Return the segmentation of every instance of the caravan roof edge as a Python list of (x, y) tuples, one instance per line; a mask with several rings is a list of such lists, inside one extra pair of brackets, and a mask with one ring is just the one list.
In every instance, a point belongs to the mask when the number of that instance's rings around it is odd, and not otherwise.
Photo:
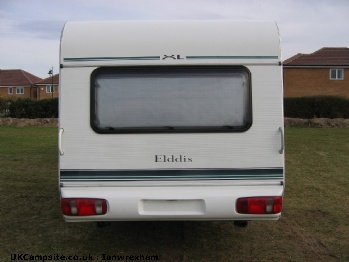
[(195, 63), (200, 60), (230, 63), (244, 62), (251, 63), (265, 63), (281, 61), (279, 32), (276, 23), (272, 21), (257, 21), (198, 20), (188, 21), (122, 21), (90, 22), (67, 22), (63, 30), (61, 42), (61, 51), (60, 64), (80, 63), (105, 64), (112, 63), (116, 64), (128, 62), (139, 63), (160, 61), (168, 63), (178, 63), (185, 62)]

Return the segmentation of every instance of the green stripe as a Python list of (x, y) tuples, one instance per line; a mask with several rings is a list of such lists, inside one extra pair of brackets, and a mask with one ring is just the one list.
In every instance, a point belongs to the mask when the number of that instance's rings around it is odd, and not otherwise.
[(139, 57), (93, 57), (75, 58), (64, 58), (64, 61), (67, 62), (81, 62), (100, 61), (104, 61), (123, 60), (160, 60), (160, 56), (143, 56)]
[(278, 59), (278, 56), (186, 56), (187, 59)]
[(108, 171), (86, 170), (62, 170), (60, 173), (60, 181), (111, 181), (134, 180), (213, 180), (268, 180), (272, 179), (283, 180), (283, 168), (271, 168), (269, 169), (234, 169), (202, 170), (142, 170), (132, 171), (128, 170), (124, 171)]
[[(66, 62), (81, 62), (102, 61), (110, 61), (131, 60), (160, 60), (160, 56), (138, 56), (136, 57), (84, 57), (78, 58), (80, 57), (70, 58), (64, 58), (65, 63)], [(195, 60), (200, 59), (198, 60), (208, 59), (206, 60), (213, 59), (265, 59), (278, 59), (278, 56), (186, 56), (186, 59), (191, 60)]]

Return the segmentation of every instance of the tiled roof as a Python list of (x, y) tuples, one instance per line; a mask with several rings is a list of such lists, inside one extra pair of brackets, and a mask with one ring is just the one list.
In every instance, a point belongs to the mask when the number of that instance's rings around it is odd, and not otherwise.
[[(52, 84), (52, 77), (50, 76), (46, 78), (36, 83), (36, 84), (41, 85)], [(53, 76), (53, 81), (54, 85), (58, 85), (59, 83), (59, 74), (57, 74)]]
[(285, 66), (349, 66), (349, 48), (345, 47), (340, 47), (336, 48), (332, 47), (324, 47), (310, 54), (298, 54), (284, 61), (283, 64)]
[(8, 70), (0, 70), (0, 86), (29, 86), (36, 83), (37, 82), (41, 81), (42, 79), (32, 74), (20, 69), (12, 69)]

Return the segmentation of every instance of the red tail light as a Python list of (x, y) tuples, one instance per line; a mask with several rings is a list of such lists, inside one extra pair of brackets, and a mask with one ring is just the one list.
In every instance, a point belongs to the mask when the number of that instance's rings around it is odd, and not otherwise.
[(280, 196), (276, 196), (272, 197), (253, 197), (239, 198), (236, 203), (236, 207), (237, 213), (246, 214), (276, 214), (281, 212), (282, 208), (282, 197)]
[(62, 199), (61, 200), (61, 208), (62, 212), (64, 215), (73, 216), (84, 216), (101, 215), (106, 214), (107, 210), (107, 201), (104, 199), (79, 198), (64, 198)]

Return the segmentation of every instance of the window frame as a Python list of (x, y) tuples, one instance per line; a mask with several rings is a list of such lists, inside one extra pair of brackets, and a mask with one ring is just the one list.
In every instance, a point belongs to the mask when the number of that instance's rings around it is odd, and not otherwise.
[[(331, 68), (330, 71), (330, 80), (344, 80), (344, 69), (342, 68)], [(335, 78), (332, 77), (332, 72), (335, 71)], [(341, 78), (338, 77), (338, 72), (341, 71)]]
[[(90, 126), (97, 134), (128, 134), (133, 133), (137, 134), (148, 133), (215, 133), (238, 132), (246, 132), (252, 125), (253, 121), (252, 94), (251, 73), (247, 67), (241, 66), (141, 66), (129, 67), (123, 66), (125, 67), (100, 67), (96, 69), (91, 73), (90, 80)], [(96, 107), (95, 98), (96, 94), (94, 86), (94, 80), (101, 71), (117, 71), (130, 73), (131, 72), (144, 72), (148, 71), (155, 72), (163, 72), (177, 70), (191, 70), (191, 69), (195, 70), (202, 69), (210, 69), (219, 70), (217, 69), (228, 70), (226, 69), (244, 71), (247, 75), (248, 82), (247, 87), (248, 96), (247, 99), (247, 105), (248, 109), (246, 113), (248, 120), (244, 126), (230, 126), (225, 128), (211, 127), (199, 127), (173, 128), (169, 127), (168, 129), (154, 127), (124, 128), (114, 128), (110, 130), (102, 129), (95, 125), (95, 118)]]
[(8, 93), (9, 95), (13, 95), (13, 87), (8, 87)]
[(54, 93), (54, 85), (46, 85), (46, 93), (51, 93), (49, 94)]
[[(21, 95), (25, 94), (24, 93), (24, 87), (16, 87), (16, 94)], [(22, 90), (20, 93), (19, 90)]]

